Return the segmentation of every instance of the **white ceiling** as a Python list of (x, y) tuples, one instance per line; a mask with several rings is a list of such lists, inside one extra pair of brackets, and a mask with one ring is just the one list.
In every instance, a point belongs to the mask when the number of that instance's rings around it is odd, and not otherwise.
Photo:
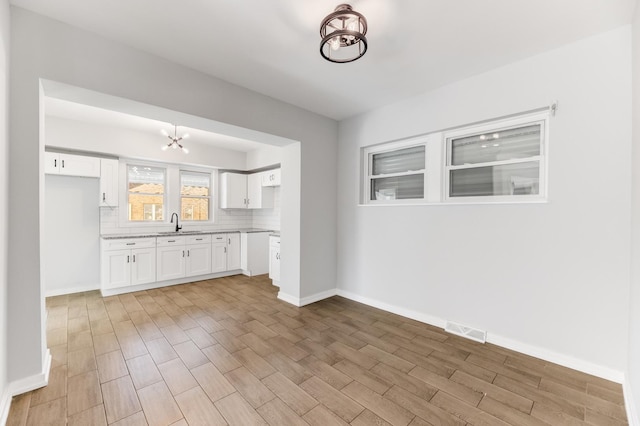
[[(47, 116), (67, 119), (104, 126), (126, 129), (158, 136), (158, 145), (170, 142), (161, 132), (164, 128), (169, 134), (174, 135), (174, 129), (173, 124), (138, 116), (50, 97), (45, 97), (45, 110)], [(247, 152), (264, 148), (264, 144), (253, 141), (195, 128), (183, 126), (178, 123), (178, 136), (189, 134), (188, 144), (195, 143), (200, 143), (236, 151)]]
[(369, 50), (361, 60), (347, 64), (333, 64), (322, 59), (319, 53), (319, 23), (341, 0), (11, 0), (13, 4), (96, 33), (278, 99), (338, 120), (422, 93), (438, 87), (630, 22), (636, 0), (352, 0), (352, 7), (366, 16), (369, 24)]

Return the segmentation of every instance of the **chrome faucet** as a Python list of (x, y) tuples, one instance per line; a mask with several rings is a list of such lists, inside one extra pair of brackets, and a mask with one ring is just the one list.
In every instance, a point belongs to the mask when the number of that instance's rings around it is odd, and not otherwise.
[(175, 232), (179, 232), (182, 228), (183, 227), (179, 226), (179, 219), (177, 213), (173, 213), (171, 217), (170, 223), (173, 223), (173, 218), (175, 215), (176, 221), (176, 223)]

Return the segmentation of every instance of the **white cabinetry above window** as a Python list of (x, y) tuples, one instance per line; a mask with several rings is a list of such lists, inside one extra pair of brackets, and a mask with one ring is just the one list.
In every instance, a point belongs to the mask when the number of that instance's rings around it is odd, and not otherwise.
[(281, 170), (279, 167), (278, 169), (270, 170), (261, 173), (262, 179), (262, 186), (281, 186)]
[(100, 158), (51, 152), (45, 152), (45, 173), (71, 176), (92, 177), (100, 177)]

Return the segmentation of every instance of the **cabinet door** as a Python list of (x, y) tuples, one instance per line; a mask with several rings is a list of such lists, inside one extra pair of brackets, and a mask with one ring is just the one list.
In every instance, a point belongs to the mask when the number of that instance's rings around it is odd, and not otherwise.
[(162, 281), (185, 277), (185, 248), (183, 244), (178, 246), (158, 247), (157, 250), (157, 280)]
[(133, 285), (149, 283), (156, 281), (156, 248), (141, 248), (131, 250), (131, 284)]
[(265, 208), (273, 208), (273, 187), (262, 187), (262, 173), (256, 173), (254, 174), (248, 175), (247, 182), (247, 186), (248, 208), (252, 209)]
[(227, 235), (227, 270), (235, 270), (241, 268), (241, 256), (240, 237), (240, 233), (231, 233)]
[(221, 208), (247, 208), (247, 175), (235, 173), (230, 173), (222, 173), (220, 179), (220, 204)]
[(203, 275), (211, 273), (212, 257), (212, 249), (211, 244), (206, 244), (188, 245), (185, 247), (187, 252), (186, 263), (186, 276), (190, 276)]
[(227, 243), (225, 238), (221, 243), (216, 240), (212, 243), (212, 272), (215, 273), (219, 272), (223, 272), (227, 270)]
[(281, 169), (268, 170), (270, 171), (263, 172), (262, 177), (262, 186), (280, 186), (281, 178)]
[(113, 207), (118, 205), (118, 173), (119, 165), (118, 160), (110, 159), (100, 159), (100, 195), (99, 206), (109, 206)]
[(101, 283), (103, 288), (107, 289), (123, 287), (129, 286), (131, 282), (130, 278), (131, 264), (131, 250), (115, 250), (113, 251), (105, 251), (102, 253), (101, 272)]
[(60, 174), (73, 176), (96, 177), (100, 177), (100, 158), (65, 154), (59, 154), (60, 168)]
[(45, 152), (45, 165), (44, 169), (46, 174), (59, 174), (59, 153)]

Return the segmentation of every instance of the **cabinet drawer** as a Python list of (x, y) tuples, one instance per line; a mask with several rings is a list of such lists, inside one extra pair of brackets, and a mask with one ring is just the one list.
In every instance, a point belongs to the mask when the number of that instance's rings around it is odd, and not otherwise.
[(136, 238), (134, 239), (122, 239), (102, 240), (102, 246), (103, 250), (117, 250), (126, 249), (141, 248), (156, 247), (156, 238)]
[(215, 243), (216, 242), (226, 242), (226, 234), (214, 234), (212, 235), (211, 236), (211, 241)]
[(183, 236), (171, 236), (169, 237), (158, 237), (157, 240), (157, 246), (159, 247), (163, 247), (180, 245), (184, 245), (185, 243), (185, 237)]
[(203, 235), (193, 235), (184, 237), (186, 241), (186, 244), (190, 245), (191, 244), (197, 244), (210, 243), (211, 241), (211, 236), (210, 234), (207, 234)]

